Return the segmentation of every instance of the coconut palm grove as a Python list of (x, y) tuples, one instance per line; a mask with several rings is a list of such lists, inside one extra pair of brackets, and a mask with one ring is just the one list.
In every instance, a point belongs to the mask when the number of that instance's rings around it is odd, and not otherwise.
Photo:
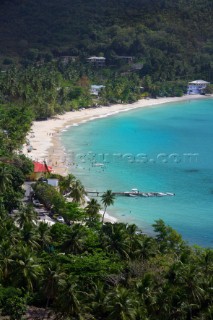
[[(187, 92), (187, 81), (200, 77), (212, 82), (212, 0), (180, 1), (155, 0), (111, 1), (34, 1), (2, 0), (0, 7), (0, 168), (0, 318), (14, 320), (31, 319), (98, 320), (213, 320), (213, 249), (196, 246), (191, 246), (173, 229), (160, 219), (153, 223), (153, 235), (146, 234), (134, 224), (104, 222), (104, 216), (108, 208), (117, 202), (112, 190), (106, 190), (98, 200), (92, 198), (85, 204), (86, 191), (81, 182), (71, 173), (64, 177), (47, 171), (43, 178), (31, 182), (31, 191), (26, 200), (26, 186), (33, 171), (33, 162), (21, 152), (33, 121), (42, 120), (67, 111), (104, 104), (133, 102), (143, 97), (180, 96)], [(100, 68), (89, 63), (87, 59), (91, 55), (106, 57), (106, 65)], [(98, 98), (89, 94), (92, 82), (104, 86)], [(46, 223), (37, 209), (38, 204), (46, 212), (54, 223)], [(58, 189), (46, 183), (49, 178), (58, 180)], [(208, 85), (207, 92), (212, 93), (212, 86)], [(64, 60), (63, 56), (76, 57)]]

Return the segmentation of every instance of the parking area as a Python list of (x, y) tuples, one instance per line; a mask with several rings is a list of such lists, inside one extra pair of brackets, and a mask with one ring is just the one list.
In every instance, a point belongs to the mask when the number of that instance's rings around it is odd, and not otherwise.
[(33, 191), (31, 186), (33, 182), (30, 182), (26, 181), (23, 186), (25, 193), (23, 200), (24, 203), (30, 203), (33, 205), (34, 209), (37, 213), (38, 217), (38, 221), (42, 221), (47, 223), (50, 225), (52, 225), (56, 223), (57, 222), (61, 223), (65, 223), (65, 221), (63, 217), (59, 215), (54, 215), (52, 219), (52, 217), (51, 213), (49, 212), (39, 200), (34, 198)]

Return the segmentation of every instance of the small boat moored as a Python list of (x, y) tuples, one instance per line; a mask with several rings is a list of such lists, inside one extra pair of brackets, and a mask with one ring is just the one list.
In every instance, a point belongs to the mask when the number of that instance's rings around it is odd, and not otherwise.
[(136, 188), (132, 188), (131, 191), (133, 193), (139, 193), (139, 190)]

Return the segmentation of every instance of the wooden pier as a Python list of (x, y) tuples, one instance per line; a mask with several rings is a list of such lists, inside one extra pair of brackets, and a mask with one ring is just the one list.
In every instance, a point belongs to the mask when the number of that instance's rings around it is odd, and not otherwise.
[[(128, 191), (124, 192), (112, 192), (113, 195), (118, 196), (136, 197), (158, 197), (171, 196), (175, 196), (175, 193), (165, 192), (147, 192), (131, 191)], [(86, 193), (89, 194), (95, 194), (96, 196), (100, 196), (105, 193), (101, 191), (91, 191), (87, 190)]]

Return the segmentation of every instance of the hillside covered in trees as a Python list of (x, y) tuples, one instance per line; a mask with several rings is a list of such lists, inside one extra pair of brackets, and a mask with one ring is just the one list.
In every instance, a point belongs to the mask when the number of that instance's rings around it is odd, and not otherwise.
[(35, 49), (49, 56), (70, 55), (84, 57), (91, 55), (103, 55), (107, 58), (109, 64), (117, 55), (130, 55), (143, 64), (141, 75), (151, 75), (155, 81), (202, 78), (211, 82), (213, 77), (212, 67), (213, 37), (212, 24), (212, 11), (213, 5), (211, 0), (179, 0), (175, 1), (165, 0), (136, 0), (132, 1), (122, 0), (117, 1), (109, 0), (72, 0), (55, 0), (49, 1), (35, 0), (13, 0), (9, 1), (3, 0), (0, 4), (0, 36), (1, 60), (27, 57), (30, 52)]

